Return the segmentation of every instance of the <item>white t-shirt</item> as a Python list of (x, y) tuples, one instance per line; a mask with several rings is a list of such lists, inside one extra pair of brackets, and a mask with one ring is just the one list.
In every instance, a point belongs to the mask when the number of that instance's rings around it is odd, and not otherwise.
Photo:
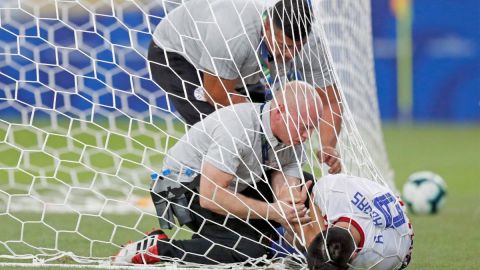
[(319, 207), (324, 217), (327, 226), (332, 226), (337, 222), (344, 221), (349, 222), (360, 232), (361, 240), (358, 246), (357, 255), (350, 263), (350, 269), (401, 269), (410, 261), (413, 234), (409, 220), (401, 208), (401, 202), (396, 198), (388, 187), (364, 178), (340, 174), (322, 177), (314, 186), (313, 191), (315, 204)]

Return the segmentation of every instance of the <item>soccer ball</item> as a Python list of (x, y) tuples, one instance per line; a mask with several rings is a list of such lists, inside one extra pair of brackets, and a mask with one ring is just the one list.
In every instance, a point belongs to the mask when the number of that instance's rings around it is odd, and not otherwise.
[(410, 211), (415, 214), (435, 214), (442, 208), (445, 202), (446, 192), (446, 185), (442, 177), (430, 171), (422, 171), (411, 174), (403, 188), (403, 199)]

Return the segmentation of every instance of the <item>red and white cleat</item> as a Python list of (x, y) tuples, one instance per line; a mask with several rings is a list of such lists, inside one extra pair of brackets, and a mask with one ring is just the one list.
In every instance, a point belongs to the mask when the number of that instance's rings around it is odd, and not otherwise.
[(141, 240), (124, 245), (117, 255), (112, 260), (113, 264), (153, 264), (157, 263), (161, 261), (158, 254), (158, 249), (157, 244), (158, 240), (168, 240), (168, 236), (161, 230), (156, 230), (151, 232)]

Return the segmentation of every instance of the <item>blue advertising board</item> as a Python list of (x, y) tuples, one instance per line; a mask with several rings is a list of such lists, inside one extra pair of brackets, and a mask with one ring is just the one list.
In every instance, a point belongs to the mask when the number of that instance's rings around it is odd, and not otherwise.
[[(147, 111), (151, 104), (167, 110), (165, 95), (150, 79), (145, 58), (148, 45), (151, 39), (150, 30), (147, 26), (154, 27), (165, 14), (160, 6), (153, 7), (146, 13), (136, 8), (127, 11), (117, 17), (112, 14), (97, 14), (93, 16), (79, 4), (69, 3), (76, 14), (65, 21), (57, 18), (36, 18), (20, 8), (1, 11), (0, 15), (5, 17), (0, 24), (0, 97), (4, 101), (16, 95), (18, 106), (1, 106), (0, 113), (18, 115), (26, 104), (50, 108), (62, 108), (69, 104), (88, 116), (95, 102), (107, 107), (114, 107), (131, 114)], [(379, 102), (382, 118), (388, 120), (400, 119), (398, 82), (397, 33), (398, 12), (391, 3), (411, 3), (413, 20), (411, 33), (413, 66), (411, 71), (413, 75), (410, 116), (413, 120), (428, 121), (480, 121), (480, 0), (399, 0), (381, 1), (373, 0), (372, 7), (375, 63)], [(57, 95), (54, 105), (52, 98)]]
[[(412, 1), (412, 52), (413, 64), (412, 69), (413, 81), (411, 117), (415, 120), (426, 121), (480, 121), (480, 1), (476, 0), (424, 0), (420, 1)], [(376, 73), (380, 106), (383, 119), (397, 119), (399, 115), (397, 103), (398, 94), (397, 83), (396, 30), (397, 21), (391, 5), (392, 1), (372, 1), (373, 26)]]

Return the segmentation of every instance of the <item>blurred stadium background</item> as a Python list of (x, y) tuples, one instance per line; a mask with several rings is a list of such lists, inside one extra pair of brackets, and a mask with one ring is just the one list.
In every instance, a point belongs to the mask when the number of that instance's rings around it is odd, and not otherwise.
[[(433, 216), (412, 216), (415, 235), (414, 258), (410, 269), (478, 269), (480, 265), (480, 235), (475, 225), (480, 223), (480, 79), (480, 0), (435, 0), (372, 0), (372, 18), (376, 75), (379, 103), (383, 124), (384, 136), (391, 164), (395, 172), (395, 182), (399, 189), (410, 174), (420, 170), (431, 170), (443, 176), (448, 186), (447, 204), (440, 214)], [(81, 38), (85, 47), (80, 49), (93, 58), (109, 61), (114, 58), (121, 63), (126, 61), (135, 74), (146, 72), (145, 66), (135, 64), (140, 56), (133, 52), (125, 59), (120, 59), (107, 50), (91, 51), (91, 47), (97, 47), (103, 42), (98, 36), (85, 33)], [(110, 39), (121, 48), (122, 43), (133, 41), (133, 46), (140, 51), (146, 50), (150, 37), (138, 31), (136, 36), (131, 36), (122, 28), (111, 31), (112, 24), (119, 25), (110, 17), (99, 17), (100, 32), (111, 32)], [(14, 68), (26, 64), (23, 58), (7, 59), (16, 65), (0, 67), (0, 93), (6, 95), (13, 81), (7, 77), (38, 76), (26, 70), (24, 74), (17, 74)], [(75, 89), (76, 83), (66, 71), (60, 76), (53, 78), (40, 75), (40, 80), (48, 85), (53, 84), (62, 88), (67, 92)], [(111, 67), (104, 62), (91, 63), (89, 58), (78, 55), (76, 63), (60, 63), (75, 66), (77, 73), (88, 75), (93, 64), (98, 69), (107, 70)], [(65, 28), (49, 30), (49, 21), (45, 20), (40, 23), (39, 35), (47, 37), (54, 31), (63, 31), (57, 45), (68, 47), (72, 42), (73, 35)], [(128, 69), (100, 79), (120, 90), (127, 90), (132, 86), (128, 76)], [(36, 46), (44, 46), (43, 55), (33, 56), (34, 52), (22, 51), (22, 55), (31, 55), (47, 65), (53, 52), (43, 40), (26, 38), (24, 42)], [(144, 110), (143, 103), (134, 96), (126, 94), (116, 101), (132, 109), (124, 112), (137, 115)], [(7, 46), (9, 40), (16, 37), (4, 29), (12, 30), (14, 27), (3, 24), (0, 30), (0, 40), (5, 43), (0, 48), (0, 63), (6, 60), (3, 54), (17, 50)], [(132, 81), (141, 86), (146, 91), (138, 94), (153, 103), (163, 107), (166, 100), (150, 98), (149, 93), (157, 90), (150, 82), (139, 77)], [(40, 85), (25, 84), (20, 98), (27, 102), (38, 97), (30, 93)], [(86, 219), (82, 220), (81, 226), (89, 227), (94, 226), (99, 231), (111, 231), (111, 226)], [(68, 114), (81, 114), (84, 100), (66, 95), (59, 102), (80, 104), (78, 111), (69, 111)], [(77, 218), (73, 216), (71, 221), (52, 216), (51, 224), (58, 223), (60, 228), (73, 226)], [(79, 83), (84, 87), (97, 89), (105, 86), (95, 81), (86, 80)], [(2, 220), (6, 235), (18, 233), (14, 222), (9, 226)], [(113, 97), (99, 92), (98, 96), (86, 98), (106, 102)], [(112, 214), (110, 219), (129, 227), (134, 225)], [(29, 23), (22, 13), (12, 19), (19, 24)], [(1, 106), (0, 113), (15, 115), (18, 111)], [(170, 142), (145, 141), (145, 145), (164, 146)], [(141, 27), (142, 23), (131, 17), (129, 28)], [(71, 24), (86, 28), (90, 27), (79, 18)], [(149, 217), (141, 221), (147, 230), (153, 220)], [(25, 229), (25, 238), (42, 232)], [(162, 16), (163, 9), (147, 11), (157, 16)], [(47, 102), (50, 92), (42, 91), (41, 98)], [(6, 0), (0, 6), (4, 6), (17, 1)], [(88, 249), (88, 244), (79, 240), (64, 245), (81, 242)], [(64, 54), (76, 53), (65, 49)], [(68, 9), (72, 12), (82, 12), (82, 10)], [(150, 17), (151, 23), (156, 24), (155, 18)], [(25, 31), (36, 31), (27, 26)], [(84, 141), (96, 138), (83, 138), (79, 138)], [(141, 141), (141, 134), (134, 135)], [(129, 16), (118, 12), (119, 16)]]
[(480, 5), (480, 1), (474, 0), (453, 1), (449, 0), (399, 0), (395, 1), (372, 1), (372, 12), (376, 77), (384, 134), (390, 161), (396, 176), (395, 181), (399, 189), (411, 173), (421, 170), (431, 170), (443, 176), (449, 186), (446, 206), (437, 216), (411, 216), (415, 234), (413, 263), (409, 269), (478, 269), (480, 264), (480, 235), (472, 224), (480, 222), (480, 157), (480, 79)]

